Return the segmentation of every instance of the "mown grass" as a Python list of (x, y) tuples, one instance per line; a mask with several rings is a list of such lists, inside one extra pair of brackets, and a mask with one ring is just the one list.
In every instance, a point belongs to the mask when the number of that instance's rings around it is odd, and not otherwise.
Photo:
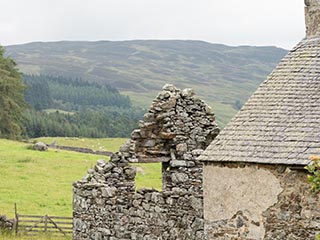
[[(77, 180), (81, 179), (89, 168), (92, 168), (101, 156), (90, 154), (86, 154), (50, 149), (46, 152), (40, 152), (30, 149), (30, 144), (0, 139), (0, 213), (10, 217), (14, 217), (14, 203), (17, 203), (19, 214), (28, 214), (72, 216), (72, 183)], [(137, 188), (146, 187), (161, 188), (161, 183), (160, 164), (135, 164), (138, 168), (138, 174), (136, 178), (136, 184)], [(113, 147), (119, 146), (122, 141), (114, 140)]]

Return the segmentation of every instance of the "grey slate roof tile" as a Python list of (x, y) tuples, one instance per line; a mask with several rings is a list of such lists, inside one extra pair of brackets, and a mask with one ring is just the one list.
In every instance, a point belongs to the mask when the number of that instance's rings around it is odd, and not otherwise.
[(310, 155), (320, 154), (320, 38), (306, 39), (302, 41), (285, 57), (268, 77), (260, 86), (234, 118), (223, 130), (199, 158), (201, 161), (230, 162), (247, 162), (277, 164), (302, 165), (308, 164)]

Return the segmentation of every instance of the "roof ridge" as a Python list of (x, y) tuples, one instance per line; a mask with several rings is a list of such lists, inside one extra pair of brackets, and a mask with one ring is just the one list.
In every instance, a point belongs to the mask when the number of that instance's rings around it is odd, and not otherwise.
[(319, 154), (320, 150), (320, 97), (318, 97), (320, 90), (320, 66), (320, 43), (320, 37), (304, 38), (282, 59), (278, 65), (260, 86), (199, 158), (199, 160), (206, 161), (215, 161), (220, 162), (233, 160), (240, 162), (250, 162), (276, 164), (305, 165), (309, 163), (309, 156)]

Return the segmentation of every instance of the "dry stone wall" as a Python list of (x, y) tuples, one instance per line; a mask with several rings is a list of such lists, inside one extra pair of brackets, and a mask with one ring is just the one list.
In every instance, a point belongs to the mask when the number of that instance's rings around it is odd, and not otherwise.
[(0, 215), (0, 235), (1, 237), (1, 233), (8, 233), (13, 232), (15, 224), (15, 220), (13, 219), (9, 219), (4, 215)]
[[(74, 239), (108, 239), (112, 240), (119, 239), (205, 239), (204, 232), (202, 174), (202, 166), (196, 159), (215, 137), (219, 132), (214, 116), (209, 106), (195, 96), (192, 89), (180, 90), (169, 84), (165, 85), (140, 123), (140, 129), (133, 131), (131, 139), (120, 148), (119, 152), (111, 156), (110, 162), (99, 160), (94, 168), (89, 170), (86, 176), (81, 180), (74, 183)], [(135, 190), (134, 180), (136, 172), (131, 162), (162, 162), (163, 192), (152, 189), (145, 189)]]

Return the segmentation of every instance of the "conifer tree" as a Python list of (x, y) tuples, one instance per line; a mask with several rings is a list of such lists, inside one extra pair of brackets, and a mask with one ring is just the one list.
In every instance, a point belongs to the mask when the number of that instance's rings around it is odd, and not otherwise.
[(21, 133), (22, 129), (21, 125), (22, 117), (22, 113), (26, 105), (24, 99), (24, 91), (25, 87), (23, 83), (21, 75), (18, 71), (16, 64), (12, 59), (4, 56), (4, 50), (0, 45), (0, 138), (9, 138), (14, 139), (19, 137)]

